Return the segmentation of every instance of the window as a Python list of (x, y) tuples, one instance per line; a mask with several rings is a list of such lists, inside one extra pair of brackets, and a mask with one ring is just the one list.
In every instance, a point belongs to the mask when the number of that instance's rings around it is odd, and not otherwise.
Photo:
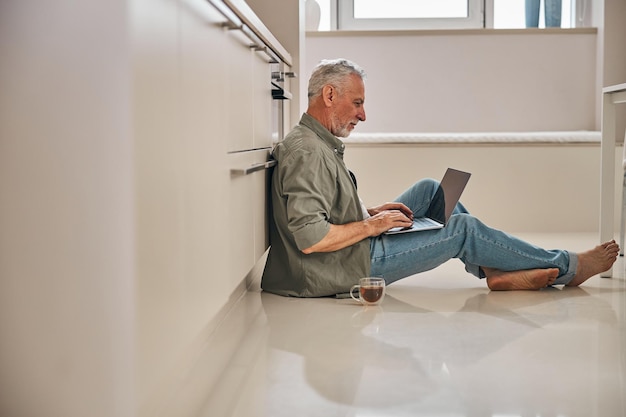
[(478, 28), (483, 27), (482, 7), (482, 0), (338, 0), (337, 19), (338, 29), (342, 30), (377, 29), (416, 29), (439, 28)]
[[(317, 0), (321, 9), (321, 17), (319, 30), (382, 30), (427, 29), (481, 28), (511, 29), (525, 28), (525, 0)], [(585, 10), (588, 6), (589, 0), (562, 0), (561, 27), (565, 28), (585, 26)], [(545, 0), (541, 0), (539, 16), (539, 27), (545, 27)]]
[[(490, 0), (494, 3), (491, 8), (493, 11), (493, 20), (492, 25), (487, 25), (487, 27), (491, 27), (499, 29), (518, 28), (526, 28), (525, 15), (526, 12), (525, 7), (526, 3), (525, 0)], [(574, 19), (574, 15), (571, 11), (573, 5), (575, 8), (575, 0), (560, 0), (561, 10), (560, 23), (560, 27), (565, 28), (575, 27), (576, 23)], [(545, 11), (545, 0), (535, 2), (535, 4), (541, 6), (537, 8), (539, 13), (538, 26), (541, 28), (546, 26)], [(583, 3), (579, 1), (579, 4)]]

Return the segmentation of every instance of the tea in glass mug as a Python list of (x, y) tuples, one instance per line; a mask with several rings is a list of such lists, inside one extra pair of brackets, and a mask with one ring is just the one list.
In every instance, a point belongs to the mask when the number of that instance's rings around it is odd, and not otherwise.
[[(350, 292), (350, 296), (355, 300), (365, 305), (376, 305), (382, 302), (385, 292), (385, 282), (383, 278), (372, 277), (360, 278), (359, 283), (352, 286)], [(359, 294), (357, 299), (354, 291), (358, 289)]]

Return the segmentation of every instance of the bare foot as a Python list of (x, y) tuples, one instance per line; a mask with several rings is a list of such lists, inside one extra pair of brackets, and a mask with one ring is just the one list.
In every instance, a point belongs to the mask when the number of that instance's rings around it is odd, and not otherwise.
[(557, 268), (524, 270), (507, 272), (483, 267), (486, 277), (488, 287), (492, 290), (537, 290), (548, 286), (554, 283), (559, 274), (559, 269)]
[(597, 246), (594, 249), (578, 254), (578, 264), (576, 273), (571, 282), (566, 285), (570, 286), (577, 286), (581, 284), (591, 277), (595, 275), (610, 269), (619, 254), (619, 245), (613, 240)]

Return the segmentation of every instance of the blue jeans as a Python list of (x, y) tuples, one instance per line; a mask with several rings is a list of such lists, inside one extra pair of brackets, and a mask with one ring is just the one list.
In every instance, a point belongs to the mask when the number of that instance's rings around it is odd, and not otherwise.
[[(443, 229), (391, 235), (381, 235), (370, 239), (371, 259), (371, 276), (383, 277), (388, 284), (409, 276), (432, 269), (453, 258), (459, 258), (465, 265), (466, 271), (480, 278), (486, 277), (481, 267), (487, 267), (505, 271), (515, 271), (540, 268), (559, 268), (559, 276), (554, 284), (567, 284), (573, 279), (578, 261), (577, 254), (562, 250), (545, 250), (503, 232), (490, 228), (474, 217), (470, 215), (463, 205), (458, 203), (447, 225)], [(409, 206), (416, 218), (424, 215), (439, 186), (438, 181), (427, 179), (416, 183), (395, 200)]]
[[(544, 0), (545, 4), (545, 27), (560, 27), (561, 25), (562, 0)], [(526, 27), (529, 28), (538, 27), (540, 10), (540, 0), (525, 0), (525, 17)]]

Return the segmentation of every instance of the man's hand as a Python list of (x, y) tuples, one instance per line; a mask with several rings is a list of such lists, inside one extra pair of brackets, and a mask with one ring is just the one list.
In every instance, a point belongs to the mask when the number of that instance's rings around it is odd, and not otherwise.
[(371, 208), (367, 209), (368, 213), (372, 216), (374, 216), (384, 211), (398, 210), (404, 214), (408, 219), (413, 220), (413, 214), (411, 210), (407, 206), (402, 203), (396, 202), (389, 202), (376, 207)]
[(412, 220), (413, 216), (409, 209), (409, 216), (399, 209), (393, 209), (387, 210), (378, 211), (371, 217), (365, 220), (370, 226), (372, 233), (370, 236), (377, 236), (392, 228), (399, 227), (410, 227), (412, 224)]

